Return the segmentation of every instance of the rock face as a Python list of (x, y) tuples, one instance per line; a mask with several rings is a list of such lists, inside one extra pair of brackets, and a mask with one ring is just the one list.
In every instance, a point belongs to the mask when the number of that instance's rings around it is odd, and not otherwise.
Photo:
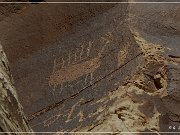
[(8, 61), (5, 55), (3, 49), (2, 51), (2, 46), (0, 46), (0, 132), (7, 132), (6, 134), (13, 134), (8, 132), (32, 132), (31, 134), (33, 134), (32, 130), (31, 129), (27, 123), (22, 107), (18, 100), (15, 87), (14, 87), (11, 75), (9, 71), (9, 66)]
[[(82, 25), (75, 27), (75, 33), (63, 38), (46, 48), (42, 49), (25, 59), (21, 59), (13, 65), (12, 72), (16, 81), (16, 86), (22, 98), (20, 98), (24, 107), (30, 123), (35, 131), (76, 131), (83, 127), (91, 126), (98, 123), (98, 117), (106, 111), (106, 106), (110, 106), (113, 101), (103, 99), (108, 92), (116, 88), (119, 84), (123, 84), (137, 69), (138, 64), (142, 62), (141, 57), (141, 53), (129, 29), (126, 24), (128, 15), (127, 12), (127, 4), (125, 5), (117, 5), (107, 11), (107, 12), (92, 18)], [(23, 92), (26, 88), (26, 93)]]
[[(90, 18), (102, 13), (109, 9), (113, 7), (114, 4), (102, 5), (104, 4), (24, 4), (26, 5), (20, 4), (21, 5), (16, 4), (12, 5), (6, 4), (2, 5), (0, 11), (2, 12), (2, 16), (0, 16), (1, 21), (0, 23), (1, 35), (0, 39), (2, 44), (5, 44), (4, 49), (7, 53), (6, 54), (9, 59), (9, 63), (14, 63), (20, 59), (20, 58), (24, 58), (41, 49), (44, 47), (50, 46), (57, 41), (66, 37), (72, 34), (75, 34), (76, 31), (73, 29), (82, 24)], [(12, 50), (11, 48), (15, 48)]]
[(179, 44), (180, 24), (178, 24), (180, 19), (179, 13), (180, 9), (178, 5), (172, 4), (148, 4), (130, 4), (121, 4), (81, 4), (59, 4), (55, 5), (47, 4), (33, 4), (23, 5), (21, 9), (18, 13), (2, 18), (0, 25), (1, 30), (0, 37), (10, 62), (10, 66), (20, 100), (29, 123), (35, 132), (41, 132), (76, 131), (103, 132), (151, 132), (180, 131), (180, 89), (179, 91), (180, 80), (179, 76), (180, 72), (180, 51)]
[[(152, 62), (153, 66), (145, 70), (149, 72), (153, 71), (154, 73), (149, 74), (152, 78), (154, 75), (154, 81), (158, 90), (155, 95), (160, 98), (164, 107), (166, 111), (161, 112), (159, 125), (160, 131), (179, 131), (179, 116), (180, 118), (179, 111), (179, 104), (180, 106), (179, 97), (179, 67), (180, 49), (178, 43), (179, 43), (180, 25), (179, 23), (180, 17), (178, 13), (180, 12), (180, 6), (173, 4), (149, 4), (147, 9), (144, 4), (136, 4), (131, 6), (130, 15), (131, 19), (130, 23), (132, 27), (131, 28), (132, 32), (137, 36), (136, 39), (140, 41), (141, 46), (144, 50), (145, 54), (150, 54), (147, 58), (149, 64)], [(154, 67), (157, 70), (154, 72)], [(149, 49), (145, 46), (148, 45)], [(174, 125), (174, 129), (172, 128)], [(156, 68), (159, 67), (159, 69)], [(151, 49), (150, 47), (151, 44)]]

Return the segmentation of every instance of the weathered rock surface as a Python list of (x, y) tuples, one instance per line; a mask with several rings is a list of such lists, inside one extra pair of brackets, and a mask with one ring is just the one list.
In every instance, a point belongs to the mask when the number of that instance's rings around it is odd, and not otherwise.
[(13, 134), (9, 132), (32, 132), (31, 134), (33, 134), (32, 130), (31, 129), (27, 123), (27, 119), (26, 119), (21, 105), (18, 99), (15, 87), (14, 86), (11, 75), (9, 71), (9, 64), (5, 54), (3, 50), (2, 51), (2, 47), (0, 44), (0, 133), (6, 132), (8, 132), (3, 134), (9, 134), (7, 135)]
[[(128, 16), (127, 11), (127, 4), (125, 5), (117, 5), (108, 11), (89, 20), (81, 26), (75, 28), (76, 33), (71, 35), (56, 42), (52, 45), (37, 52), (25, 59), (20, 60), (14, 64), (12, 72), (16, 81), (16, 86), (22, 98), (20, 98), (25, 109), (24, 109), (29, 118), (30, 123), (35, 131), (75, 131), (83, 127), (90, 126), (98, 123), (97, 117), (106, 110), (106, 106), (110, 106), (113, 101), (109, 100), (107, 101), (103, 99), (109, 91), (113, 90), (118, 85), (125, 83), (128, 78), (137, 70), (137, 66), (141, 63), (141, 53), (129, 29), (126, 24), (126, 20)], [(26, 93), (22, 92), (26, 89)]]
[(12, 74), (14, 78), (18, 94), (29, 123), (35, 131), (51, 132), (66, 131), (111, 132), (119, 134), (122, 132), (151, 132), (180, 131), (180, 92), (179, 88), (180, 84), (180, 50), (179, 45), (180, 23), (180, 6), (175, 4), (143, 4), (84, 4), (80, 5), (60, 4), (54, 5), (44, 4), (24, 5), (20, 12), (13, 15), (5, 17), (0, 23), (0, 37), (8, 57)]

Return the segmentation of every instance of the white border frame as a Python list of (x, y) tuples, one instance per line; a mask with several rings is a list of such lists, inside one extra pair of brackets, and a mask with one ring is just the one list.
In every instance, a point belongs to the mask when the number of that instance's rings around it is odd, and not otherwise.
[(44, 134), (42, 133), (50, 134), (54, 133), (52, 134), (69, 134), (67, 133), (72, 134), (119, 134), (117, 133), (126, 134), (132, 133), (135, 134), (139, 133), (143, 134), (141, 133), (147, 134), (148, 133), (152, 134), (155, 133), (153, 134), (158, 133), (162, 133), (166, 134), (170, 133), (175, 134), (179, 134), (180, 132), (0, 132), (0, 134), (7, 133), (14, 133), (18, 134), (33, 133), (39, 133)]
[(67, 3), (74, 4), (84, 4), (82, 3), (87, 4), (85, 3), (90, 4), (111, 4), (115, 3), (113, 4), (123, 3), (127, 3), (142, 4), (148, 4), (152, 3), (157, 4), (180, 4), (180, 0), (179, 2), (137, 2), (133, 1), (123, 2), (117, 2), (119, 1), (115, 2), (100, 2), (96, 1), (98, 2), (0, 2), (1, 3), (5, 3), (9, 4), (16, 3), (22, 4), (26, 3), (30, 4), (31, 3), (35, 3), (48, 4), (46, 3), (53, 4), (69, 4)]

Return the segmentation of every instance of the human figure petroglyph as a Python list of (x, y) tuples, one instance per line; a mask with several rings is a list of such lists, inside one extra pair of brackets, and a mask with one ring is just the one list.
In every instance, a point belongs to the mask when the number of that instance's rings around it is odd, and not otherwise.
[(89, 41), (89, 45), (87, 49), (87, 57), (91, 56), (90, 55), (90, 51), (92, 46), (92, 42)]
[(80, 60), (81, 62), (82, 58), (84, 51), (84, 45), (82, 43), (81, 47), (80, 58)]
[[(98, 53), (97, 57), (94, 58), (89, 60), (85, 61), (84, 60), (88, 59), (90, 57), (90, 53), (92, 48), (93, 42), (89, 41), (88, 43), (89, 44), (85, 46), (85, 45), (83, 42), (81, 45), (79, 56), (78, 55), (75, 51), (74, 56), (74, 60), (72, 57), (72, 52), (69, 52), (67, 60), (67, 62), (66, 62), (63, 57), (62, 60), (60, 64), (58, 63), (56, 59), (54, 60), (53, 71), (49, 78), (49, 84), (51, 87), (52, 85), (54, 89), (59, 85), (61, 85), (61, 92), (63, 88), (63, 84), (67, 82), (70, 82), (84, 75), (85, 75), (85, 81), (84, 79), (85, 86), (88, 82), (87, 81), (88, 79), (86, 78), (90, 77), (90, 84), (92, 83), (93, 79), (93, 73), (99, 68), (101, 64), (101, 60), (103, 53), (105, 50), (107, 46), (112, 40), (112, 34), (108, 32), (104, 37), (101, 37), (103, 41), (104, 44), (100, 51)], [(83, 62), (82, 63), (78, 63), (78, 59), (79, 57), (79, 62), (83, 61)], [(68, 63), (66, 67), (65, 63)]]

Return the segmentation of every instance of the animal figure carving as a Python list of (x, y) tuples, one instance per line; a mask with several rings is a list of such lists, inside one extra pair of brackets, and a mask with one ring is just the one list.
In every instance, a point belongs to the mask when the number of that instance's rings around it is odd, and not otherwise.
[[(81, 50), (79, 56), (78, 55), (75, 51), (75, 54), (73, 55), (71, 51), (68, 56), (67, 62), (62, 57), (62, 63), (60, 64), (57, 63), (56, 58), (54, 61), (53, 71), (49, 78), (49, 85), (54, 87), (54, 89), (59, 85), (61, 86), (61, 90), (62, 92), (63, 84), (63, 83), (68, 82), (70, 82), (84, 75), (85, 75), (85, 84), (87, 84), (87, 79), (89, 75), (90, 77), (90, 83), (92, 82), (93, 78), (93, 73), (99, 68), (101, 64), (101, 59), (103, 51), (104, 53), (105, 48), (109, 42), (106, 41), (106, 43), (99, 52), (97, 57), (86, 61), (81, 63), (77, 63), (78, 57), (80, 61), (87, 59), (89, 57), (92, 46), (92, 42), (89, 42), (88, 47), (84, 48), (86, 47), (83, 45), (81, 45)], [(69, 66), (65, 67), (65, 63), (68, 63), (67, 65)], [(60, 66), (58, 65), (61, 65), (60, 69), (56, 69)], [(73, 60), (72, 60), (71, 56), (73, 56), (74, 56)], [(85, 54), (85, 56), (83, 59), (83, 54)]]

